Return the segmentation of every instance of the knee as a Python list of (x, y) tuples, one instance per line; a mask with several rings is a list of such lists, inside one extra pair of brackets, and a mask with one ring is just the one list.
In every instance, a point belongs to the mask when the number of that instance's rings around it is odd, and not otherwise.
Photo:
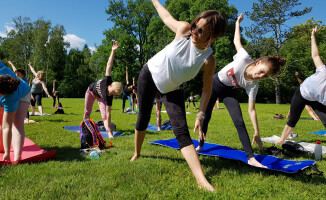
[(178, 142), (179, 146), (180, 151), (181, 149), (190, 145), (193, 145), (192, 139), (191, 138), (189, 132), (182, 134), (176, 134), (176, 138)]

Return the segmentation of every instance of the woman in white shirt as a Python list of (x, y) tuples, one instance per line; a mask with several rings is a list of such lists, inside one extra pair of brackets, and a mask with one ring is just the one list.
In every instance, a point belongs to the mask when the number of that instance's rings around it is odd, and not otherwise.
[(255, 131), (254, 137), (252, 143), (257, 142), (259, 149), (263, 149), (260, 137), (255, 106), (256, 95), (258, 91), (258, 80), (274, 75), (279, 71), (280, 67), (284, 65), (286, 61), (283, 59), (276, 56), (272, 57), (265, 56), (253, 61), (247, 52), (242, 46), (240, 38), (240, 23), (243, 19), (243, 15), (240, 14), (236, 22), (234, 41), (237, 53), (234, 57), (234, 61), (230, 63), (216, 74), (214, 75), (213, 82), (212, 94), (205, 113), (205, 117), (203, 121), (203, 134), (199, 134), (199, 145), (196, 150), (200, 153), (204, 144), (205, 137), (213, 108), (218, 97), (223, 102), (229, 113), (237, 130), (241, 142), (248, 159), (248, 164), (258, 167), (265, 167), (255, 159), (246, 127), (244, 123), (240, 106), (238, 101), (235, 96), (235, 90), (232, 88), (244, 88), (248, 94), (249, 100), (249, 107), (248, 111)]
[(140, 73), (138, 80), (138, 88), (139, 110), (135, 133), (135, 149), (134, 156), (130, 159), (133, 161), (139, 158), (146, 131), (150, 118), (154, 97), (157, 92), (160, 92), (164, 105), (169, 116), (173, 131), (178, 141), (181, 152), (187, 162), (195, 177), (199, 187), (211, 191), (215, 191), (214, 187), (208, 182), (204, 175), (194, 146), (190, 136), (187, 124), (184, 101), (184, 92), (178, 87), (184, 82), (191, 80), (198, 74), (199, 70), (203, 70), (203, 91), (199, 110), (195, 124), (195, 129), (201, 131), (202, 116), (206, 108), (209, 98), (211, 94), (212, 80), (215, 69), (215, 60), (213, 56), (213, 52), (210, 46), (213, 41), (224, 35), (226, 27), (226, 20), (220, 13), (215, 10), (206, 11), (198, 15), (191, 24), (183, 21), (178, 21), (162, 6), (158, 0), (152, 0), (153, 3), (159, 15), (163, 21), (175, 34), (175, 39), (167, 46), (148, 61), (144, 66)]
[(317, 27), (312, 29), (311, 38), (311, 48), (312, 58), (314, 62), (316, 69), (316, 73), (305, 79), (304, 81), (296, 91), (291, 101), (290, 116), (288, 121), (282, 133), (281, 139), (274, 144), (280, 145), (284, 143), (286, 139), (293, 130), (299, 119), (302, 112), (306, 105), (310, 105), (320, 119), (324, 126), (326, 127), (326, 67), (320, 58), (315, 36), (316, 30), (317, 32)]

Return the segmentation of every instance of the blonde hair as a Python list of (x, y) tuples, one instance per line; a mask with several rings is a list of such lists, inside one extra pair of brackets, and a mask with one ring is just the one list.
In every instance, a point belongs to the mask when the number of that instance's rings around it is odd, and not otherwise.
[(44, 71), (41, 70), (37, 72), (37, 78), (39, 78), (40, 80), (44, 80), (43, 79), (45, 75)]
[(123, 91), (123, 87), (122, 83), (118, 82), (113, 82), (112, 84), (112, 88), (115, 92), (116, 95), (121, 95)]

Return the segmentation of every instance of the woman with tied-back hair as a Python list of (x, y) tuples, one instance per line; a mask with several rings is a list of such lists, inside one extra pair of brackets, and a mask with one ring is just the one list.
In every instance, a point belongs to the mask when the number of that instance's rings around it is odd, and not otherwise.
[(293, 96), (291, 101), (290, 112), (290, 116), (288, 121), (283, 130), (281, 138), (274, 144), (282, 145), (290, 134), (294, 129), (300, 117), (302, 112), (306, 105), (310, 106), (315, 112), (325, 127), (326, 127), (326, 66), (321, 59), (319, 53), (318, 47), (316, 41), (315, 35), (317, 31), (317, 27), (313, 27), (311, 35), (311, 54), (314, 64), (316, 68), (316, 73), (305, 79)]
[(178, 21), (162, 6), (158, 0), (152, 0), (155, 7), (164, 24), (175, 33), (175, 39), (153, 57), (143, 66), (138, 79), (138, 88), (139, 112), (135, 132), (135, 151), (131, 161), (138, 159), (141, 155), (141, 148), (145, 137), (146, 131), (150, 118), (154, 98), (157, 92), (161, 94), (164, 105), (169, 116), (173, 131), (179, 144), (179, 147), (183, 156), (187, 162), (200, 188), (211, 191), (215, 190), (213, 186), (208, 182), (202, 170), (198, 156), (189, 133), (186, 116), (184, 101), (184, 94), (183, 90), (178, 88), (181, 84), (194, 78), (201, 69), (203, 72), (203, 90), (199, 110), (195, 124), (195, 130), (202, 131), (200, 117), (204, 112), (211, 94), (212, 80), (215, 69), (215, 59), (213, 55), (213, 51), (210, 46), (214, 40), (224, 35), (226, 28), (226, 20), (222, 14), (215, 10), (207, 10), (198, 15), (190, 24), (184, 21)]
[(40, 115), (43, 115), (42, 99), (43, 91), (44, 90), (49, 98), (53, 98), (52, 97), (49, 92), (43, 79), (44, 79), (45, 73), (41, 70), (37, 72), (34, 69), (31, 64), (30, 62), (28, 65), (29, 66), (31, 71), (34, 75), (36, 77), (32, 80), (31, 93), (32, 91), (32, 96), (31, 101), (32, 111), (31, 115), (34, 115), (35, 113), (36, 108), (35, 106), (35, 102), (37, 103), (39, 112), (40, 112)]
[(241, 43), (240, 28), (240, 23), (243, 19), (243, 15), (241, 14), (237, 17), (234, 39), (234, 44), (238, 53), (234, 57), (234, 61), (230, 63), (217, 73), (214, 75), (213, 82), (212, 93), (205, 114), (203, 116), (203, 132), (199, 134), (199, 145), (196, 150), (201, 153), (204, 144), (205, 136), (206, 135), (213, 108), (218, 97), (223, 102), (229, 113), (238, 132), (239, 138), (242, 144), (248, 160), (248, 164), (258, 167), (265, 167), (255, 159), (246, 127), (244, 123), (240, 106), (238, 101), (235, 96), (235, 92), (234, 88), (244, 88), (248, 94), (249, 100), (249, 107), (248, 111), (255, 131), (252, 143), (257, 142), (259, 149), (263, 149), (262, 143), (260, 138), (255, 104), (256, 95), (258, 91), (258, 80), (260, 80), (276, 74), (280, 70), (280, 66), (284, 65), (286, 61), (278, 56), (270, 57), (266, 56), (258, 58), (256, 61), (253, 61), (247, 52), (243, 47)]
[(4, 154), (2, 160), (10, 162), (10, 151), (11, 141), (13, 141), (14, 157), (14, 162), (18, 162), (21, 158), (21, 155), (24, 142), (25, 135), (24, 128), (24, 118), (28, 109), (31, 95), (30, 88), (26, 82), (19, 78), (6, 66), (0, 61), (0, 107), (4, 108), (3, 116), (0, 116), (2, 119), (2, 123), (0, 127), (0, 130), (3, 134), (3, 140)]

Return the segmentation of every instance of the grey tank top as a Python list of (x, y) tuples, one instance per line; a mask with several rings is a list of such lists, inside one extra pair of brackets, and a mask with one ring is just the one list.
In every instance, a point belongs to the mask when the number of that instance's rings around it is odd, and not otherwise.
[(32, 82), (31, 92), (34, 93), (42, 93), (43, 91), (42, 85), (41, 82), (42, 81), (36, 82), (34, 78)]

